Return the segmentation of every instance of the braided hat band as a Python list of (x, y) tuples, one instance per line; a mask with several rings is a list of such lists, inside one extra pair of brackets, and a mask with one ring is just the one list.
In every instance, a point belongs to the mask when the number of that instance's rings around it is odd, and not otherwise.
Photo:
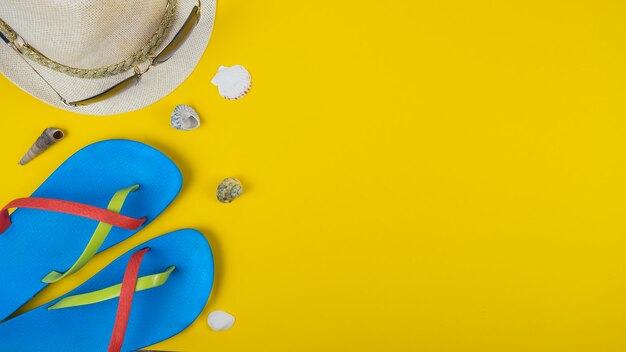
[(166, 11), (160, 23), (159, 27), (146, 44), (140, 49), (125, 59), (113, 64), (93, 69), (77, 68), (71, 67), (57, 62), (47, 57), (24, 41), (7, 23), (0, 19), (0, 33), (8, 39), (24, 56), (41, 65), (73, 77), (94, 79), (108, 77), (120, 74), (128, 71), (139, 64), (148, 60), (154, 54), (168, 34), (171, 28), (176, 11), (176, 4), (177, 0), (167, 0)]

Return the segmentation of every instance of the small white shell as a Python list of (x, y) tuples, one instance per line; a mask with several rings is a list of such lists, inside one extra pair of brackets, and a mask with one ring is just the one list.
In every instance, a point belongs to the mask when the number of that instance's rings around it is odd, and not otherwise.
[(209, 325), (212, 330), (217, 331), (221, 331), (230, 329), (234, 325), (235, 319), (232, 315), (223, 311), (218, 310), (210, 313), (207, 320)]
[(179, 105), (175, 107), (175, 108), (171, 116), (170, 124), (176, 129), (185, 131), (192, 130), (198, 128), (200, 124), (200, 120), (198, 115), (196, 111), (191, 107), (186, 105)]
[(251, 86), (251, 75), (242, 65), (236, 65), (231, 67), (221, 66), (211, 81), (211, 83), (218, 87), (219, 93), (225, 98), (231, 100), (239, 99), (247, 94)]

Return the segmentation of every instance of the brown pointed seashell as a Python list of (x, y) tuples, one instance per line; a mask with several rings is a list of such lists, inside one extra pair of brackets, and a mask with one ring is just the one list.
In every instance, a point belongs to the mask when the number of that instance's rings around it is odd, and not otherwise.
[(50, 127), (46, 128), (36, 141), (22, 158), (19, 162), (20, 165), (23, 165), (27, 163), (64, 137), (64, 132), (58, 128)]

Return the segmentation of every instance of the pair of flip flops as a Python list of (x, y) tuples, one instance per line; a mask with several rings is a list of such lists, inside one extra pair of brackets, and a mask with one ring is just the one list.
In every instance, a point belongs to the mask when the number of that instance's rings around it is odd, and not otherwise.
[[(179, 230), (153, 239), (124, 254), (75, 290), (41, 307), (7, 320), (9, 316), (46, 286), (76, 272), (96, 254), (130, 237), (158, 216), (176, 197), (182, 185), (182, 176), (175, 164), (158, 150), (138, 142), (122, 140), (112, 140), (95, 143), (82, 149), (67, 160), (29, 197), (11, 201), (0, 213), (0, 322), (0, 351), (18, 352), (23, 351), (131, 351), (143, 348), (178, 334), (193, 322), (201, 312), (209, 297), (213, 282), (213, 258), (209, 244), (200, 232), (190, 229)], [(9, 216), (10, 208), (17, 209)]]

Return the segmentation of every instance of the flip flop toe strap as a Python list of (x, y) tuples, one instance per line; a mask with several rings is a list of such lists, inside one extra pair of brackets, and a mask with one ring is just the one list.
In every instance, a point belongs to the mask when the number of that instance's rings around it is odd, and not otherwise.
[[(84, 266), (87, 262), (93, 258), (105, 240), (112, 229), (112, 224), (101, 221), (98, 224), (87, 245), (72, 267), (64, 272), (53, 271), (46, 275), (41, 281), (45, 283), (52, 283), (60, 280), (61, 279), (74, 273)], [(131, 193), (139, 189), (139, 185), (133, 185), (133, 186), (120, 190), (112, 197), (108, 205), (107, 210), (118, 214), (121, 210), (127, 196)]]
[(123, 344), (135, 292), (154, 288), (163, 285), (168, 279), (170, 275), (174, 270), (176, 266), (170, 266), (163, 272), (156, 274), (140, 277), (138, 277), (139, 269), (144, 256), (151, 248), (147, 247), (133, 253), (126, 267), (122, 283), (96, 291), (82, 294), (65, 297), (47, 309), (51, 310), (75, 307), (92, 304), (119, 297), (115, 321), (109, 345), (108, 352), (117, 352), (121, 350)]
[(151, 248), (145, 248), (136, 252), (132, 255), (126, 268), (120, 291), (120, 298), (118, 304), (116, 316), (112, 334), (109, 345), (108, 352), (116, 352), (121, 351), (129, 318), (135, 291), (135, 287), (138, 279), (139, 268), (145, 254)]
[(0, 235), (12, 224), (8, 209), (19, 208), (26, 208), (43, 210), (74, 215), (106, 223), (114, 226), (132, 230), (137, 229), (143, 224), (146, 218), (138, 219), (119, 214), (113, 211), (79, 203), (64, 200), (32, 197), (34, 198), (20, 198), (12, 201), (0, 210)]
[(99, 222), (87, 245), (79, 257), (71, 267), (64, 272), (53, 271), (47, 274), (41, 281), (45, 283), (52, 283), (57, 281), (76, 272), (86, 264), (97, 252), (114, 226), (130, 230), (135, 230), (144, 224), (146, 218), (137, 219), (119, 214), (126, 199), (129, 194), (139, 189), (139, 185), (137, 184), (118, 191), (114, 194), (109, 203), (107, 209), (103, 209), (89, 205), (63, 200), (43, 198), (22, 198), (14, 200), (4, 207), (0, 212), (0, 233), (4, 232), (11, 224), (11, 220), (8, 210), (12, 208), (26, 208), (42, 210), (74, 215), (99, 221)]

